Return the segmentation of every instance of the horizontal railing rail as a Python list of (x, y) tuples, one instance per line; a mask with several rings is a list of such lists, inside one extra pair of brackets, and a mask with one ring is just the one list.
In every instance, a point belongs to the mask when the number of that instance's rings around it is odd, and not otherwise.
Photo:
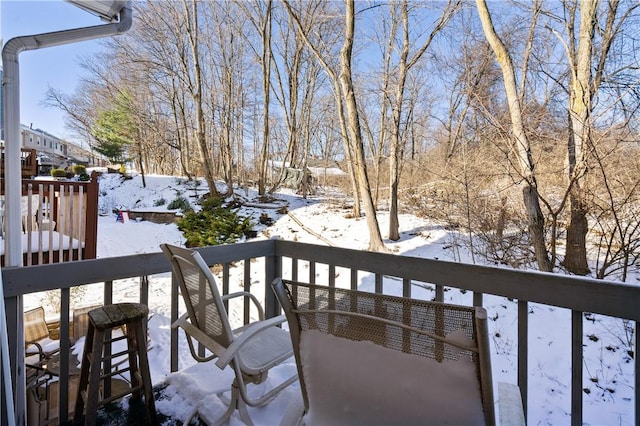
[[(555, 274), (522, 271), (441, 261), (382, 253), (376, 253), (276, 240), (269, 240), (199, 249), (208, 265), (221, 265), (222, 292), (226, 294), (230, 289), (232, 268), (240, 273), (245, 290), (251, 291), (251, 283), (257, 279), (263, 283), (265, 312), (270, 316), (279, 314), (279, 306), (268, 285), (277, 277), (332, 286), (345, 284), (355, 289), (363, 276), (373, 274), (375, 292), (384, 292), (388, 282), (401, 283), (403, 296), (411, 297), (415, 282), (434, 286), (436, 300), (443, 301), (446, 288), (455, 288), (473, 292), (473, 305), (482, 305), (485, 295), (494, 295), (516, 300), (518, 314), (517, 335), (518, 381), (526, 408), (528, 400), (529, 335), (528, 318), (530, 304), (535, 303), (571, 309), (571, 369), (571, 424), (582, 424), (583, 312), (596, 313), (632, 321), (636, 331), (640, 313), (640, 287), (631, 285)], [(148, 301), (148, 277), (169, 272), (171, 267), (162, 254), (154, 253), (23, 268), (6, 268), (3, 272), (12, 361), (24, 351), (18, 325), (23, 312), (20, 296), (35, 292), (60, 289), (62, 293), (61, 314), (61, 340), (63, 348), (68, 340), (69, 295), (71, 287), (101, 282), (105, 283), (104, 303), (111, 303), (111, 285), (116, 280), (140, 277), (140, 302)], [(171, 372), (178, 369), (178, 332), (171, 330)], [(176, 284), (173, 281), (171, 297), (171, 321), (177, 320), (179, 297)], [(635, 419), (640, 419), (639, 374), (635, 376)], [(67, 395), (60, 395), (60, 413), (66, 413)], [(640, 361), (634, 356), (635, 371), (640, 371)], [(67, 381), (61, 376), (60, 389), (66, 389)], [(245, 322), (249, 322), (249, 312), (245, 309), (243, 317)], [(637, 355), (639, 346), (637, 338), (634, 349)], [(62, 354), (63, 364), (68, 357)], [(342, 276), (337, 284), (336, 275)], [(67, 372), (68, 365), (60, 369)]]

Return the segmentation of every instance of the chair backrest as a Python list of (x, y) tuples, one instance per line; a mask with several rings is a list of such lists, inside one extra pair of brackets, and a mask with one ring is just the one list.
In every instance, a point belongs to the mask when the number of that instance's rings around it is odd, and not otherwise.
[(24, 313), (24, 336), (26, 342), (36, 342), (49, 337), (49, 332), (45, 318), (45, 312), (43, 307), (38, 307), (25, 312)]
[(73, 310), (73, 341), (77, 342), (81, 337), (86, 336), (88, 330), (89, 324), (89, 319), (88, 312), (94, 309), (101, 307), (103, 305), (93, 305), (89, 306), (75, 308)]
[(496, 424), (485, 309), (446, 304), (337, 288), (290, 282), (277, 279), (272, 285), (288, 319), (304, 399), (306, 424)]
[(38, 215), (38, 211), (40, 210), (39, 203), (39, 195), (35, 194), (30, 196), (21, 196), (21, 211), (23, 231), (25, 232), (37, 230), (38, 223), (37, 219)]
[(233, 335), (225, 308), (219, 292), (215, 278), (206, 263), (197, 251), (162, 243), (161, 248), (165, 255), (170, 259), (175, 277), (178, 281), (183, 299), (186, 307), (190, 322), (201, 331), (205, 333), (219, 344), (226, 347), (233, 341)]

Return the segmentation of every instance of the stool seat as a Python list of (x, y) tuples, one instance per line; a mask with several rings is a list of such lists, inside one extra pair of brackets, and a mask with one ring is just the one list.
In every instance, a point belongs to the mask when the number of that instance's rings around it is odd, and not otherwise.
[[(88, 312), (89, 322), (82, 359), (78, 391), (74, 413), (74, 424), (96, 425), (98, 407), (129, 394), (136, 400), (144, 396), (148, 424), (157, 424), (155, 405), (153, 397), (146, 347), (146, 333), (143, 324), (149, 313), (147, 306), (139, 303), (119, 303), (96, 308)], [(130, 373), (131, 386), (114, 395), (111, 394), (112, 377), (127, 371)], [(127, 354), (129, 364), (127, 368), (112, 370), (111, 361), (115, 358)], [(111, 343), (124, 339), (127, 341), (127, 350), (112, 354)], [(111, 338), (111, 330), (125, 326), (126, 334), (120, 337)]]
[(120, 303), (118, 304), (108, 305), (91, 310), (88, 314), (91, 322), (96, 329), (102, 330), (116, 328), (130, 322), (143, 319), (147, 317), (149, 312), (148, 307), (145, 305), (137, 303)]

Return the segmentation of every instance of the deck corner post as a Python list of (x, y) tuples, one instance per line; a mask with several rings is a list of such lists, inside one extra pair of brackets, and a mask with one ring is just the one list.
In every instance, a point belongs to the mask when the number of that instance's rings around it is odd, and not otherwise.
[(274, 292), (270, 288), (271, 284), (274, 280), (282, 275), (282, 257), (275, 255), (265, 256), (265, 315), (267, 319), (279, 315), (280, 311), (280, 307)]

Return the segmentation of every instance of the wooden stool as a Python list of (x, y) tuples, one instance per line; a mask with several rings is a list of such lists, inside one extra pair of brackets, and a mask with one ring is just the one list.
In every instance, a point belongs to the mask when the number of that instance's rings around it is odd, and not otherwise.
[[(120, 398), (131, 393), (133, 398), (139, 399), (143, 390), (147, 414), (148, 424), (157, 424), (155, 405), (153, 397), (146, 347), (146, 336), (143, 326), (143, 321), (148, 315), (148, 307), (142, 304), (130, 303), (121, 303), (101, 307), (91, 310), (88, 314), (90, 320), (83, 352), (80, 378), (74, 413), (74, 424), (81, 424), (83, 411), (86, 403), (85, 425), (95, 425), (98, 407)], [(112, 376), (129, 370), (131, 381), (131, 387), (116, 395), (110, 396), (110, 380)], [(112, 373), (110, 366), (111, 360), (128, 353), (129, 367)], [(110, 343), (127, 338), (127, 350), (112, 355)], [(126, 325), (126, 335), (111, 339), (111, 330)], [(105, 379), (104, 398), (100, 400), (100, 382)], [(104, 373), (102, 365), (106, 362)]]

